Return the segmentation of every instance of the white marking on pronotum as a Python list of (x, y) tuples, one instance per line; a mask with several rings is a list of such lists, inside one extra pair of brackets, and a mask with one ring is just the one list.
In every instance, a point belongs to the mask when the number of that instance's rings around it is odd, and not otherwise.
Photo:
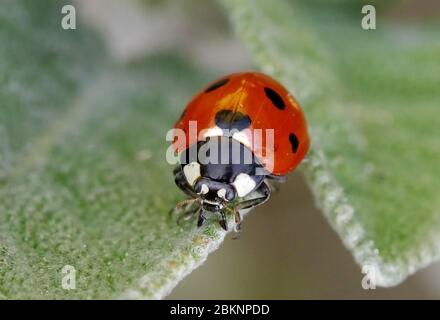
[(232, 136), (232, 138), (239, 142), (248, 147), (251, 147), (251, 143), (249, 139), (249, 136), (243, 131), (238, 131), (240, 132), (235, 132)]
[(183, 168), (184, 174), (188, 182), (191, 186), (193, 186), (195, 181), (201, 176), (199, 163), (195, 162), (191, 162)]
[(208, 137), (221, 136), (223, 136), (223, 131), (220, 127), (216, 126), (215, 127), (206, 129), (201, 131), (199, 134), (199, 138), (204, 139)]
[(255, 187), (256, 185), (255, 181), (248, 175), (244, 173), (240, 173), (232, 184), (233, 184), (236, 190), (239, 197), (243, 197), (250, 193)]
[(217, 194), (220, 198), (225, 199), (226, 194), (226, 190), (224, 188), (220, 188), (222, 189), (218, 190)]
[(201, 188), (201, 192), (199, 193), (203, 194), (207, 194), (209, 192), (209, 188), (206, 184), (202, 184)]

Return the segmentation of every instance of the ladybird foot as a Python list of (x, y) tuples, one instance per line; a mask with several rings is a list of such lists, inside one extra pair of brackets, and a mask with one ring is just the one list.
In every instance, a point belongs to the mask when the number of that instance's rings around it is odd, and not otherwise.
[(241, 234), (241, 223), (236, 223), (234, 227), (234, 231), (235, 233), (233, 237), (231, 238), (234, 240), (238, 240), (240, 238)]
[(203, 213), (200, 213), (198, 219), (197, 225), (200, 229), (201, 225), (202, 227), (203, 225), (206, 220), (206, 218)]
[(226, 220), (223, 219), (219, 221), (220, 226), (226, 231), (228, 230), (228, 228)]

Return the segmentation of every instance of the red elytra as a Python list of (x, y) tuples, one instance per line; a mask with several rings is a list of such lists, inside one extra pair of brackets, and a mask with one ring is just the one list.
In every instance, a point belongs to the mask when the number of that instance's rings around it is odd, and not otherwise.
[[(194, 96), (185, 109), (181, 117), (175, 125), (175, 129), (182, 129), (186, 135), (186, 140), (174, 140), (173, 145), (175, 152), (181, 152), (201, 140), (205, 140), (209, 135), (222, 135), (222, 130), (218, 130), (219, 119), (233, 126), (238, 125), (243, 131), (246, 139), (240, 139), (241, 143), (245, 144), (261, 161), (264, 167), (274, 175), (284, 175), (296, 168), (307, 153), (310, 143), (306, 122), (303, 111), (298, 103), (285, 87), (272, 78), (262, 73), (254, 72), (242, 72), (228, 75), (213, 82)], [(267, 129), (273, 129), (274, 136), (273, 147), (266, 143), (265, 133)], [(189, 135), (189, 121), (197, 121), (197, 135)], [(253, 135), (254, 129), (262, 129), (263, 135)], [(200, 136), (202, 130), (208, 133)]]

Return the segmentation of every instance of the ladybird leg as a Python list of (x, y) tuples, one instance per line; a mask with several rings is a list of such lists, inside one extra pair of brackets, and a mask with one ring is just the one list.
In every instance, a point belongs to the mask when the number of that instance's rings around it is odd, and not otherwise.
[(268, 200), (270, 196), (271, 192), (271, 191), (268, 185), (267, 185), (264, 181), (256, 191), (263, 195), (262, 197), (254, 198), (255, 199), (246, 200), (240, 203), (236, 206), (236, 210), (249, 209), (262, 204)]
[(220, 225), (226, 232), (228, 229), (226, 217), (225, 211), (224, 210), (220, 211), (221, 217), (221, 218), (219, 222)]
[(190, 199), (184, 200), (179, 203), (172, 209), (171, 208), (170, 214), (172, 214), (180, 210), (184, 207), (195, 203), (200, 201), (198, 195), (192, 191), (191, 187), (187, 182), (182, 171), (178, 171), (175, 176), (175, 183), (184, 193), (192, 198), (193, 199)]
[(183, 172), (182, 171), (178, 171), (175, 176), (175, 183), (184, 193), (193, 198), (198, 198), (199, 196), (198, 194), (193, 191), (191, 187), (186, 180), (186, 179)]
[(181, 171), (181, 167), (182, 166), (178, 165), (173, 169), (173, 174), (174, 176)]
[(197, 212), (201, 210), (201, 207), (196, 207), (189, 210), (190, 211), (185, 212), (179, 216), (177, 220), (177, 224), (180, 225), (182, 224), (182, 220), (187, 220)]
[(233, 210), (235, 225), (234, 229), (235, 233), (232, 239), (235, 240), (239, 239), (240, 238), (241, 230), (241, 215), (237, 209), (235, 209)]
[(239, 238), (239, 234), (241, 231), (241, 215), (237, 209), (236, 208), (226, 207), (226, 210), (233, 214), (235, 224), (234, 229), (234, 230), (236, 234), (233, 238), (233, 239), (237, 239)]
[(233, 210), (235, 225), (235, 231), (237, 232), (241, 231), (241, 215), (237, 209), (235, 209)]
[(205, 221), (206, 221), (205, 212), (202, 208), (200, 208), (199, 213), (197, 225), (200, 229), (201, 225), (202, 227)]
[[(194, 204), (198, 203), (199, 205), (200, 201), (199, 199), (188, 199), (181, 201), (178, 203), (176, 205), (171, 211), (170, 213), (172, 214), (183, 210), (185, 212), (189, 212), (192, 210), (186, 210), (189, 209)], [(195, 212), (194, 209), (193, 212)]]

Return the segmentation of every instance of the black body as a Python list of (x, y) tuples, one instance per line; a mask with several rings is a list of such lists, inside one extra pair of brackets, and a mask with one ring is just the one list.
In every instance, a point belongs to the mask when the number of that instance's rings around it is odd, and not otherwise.
[[(250, 150), (241, 143), (229, 136), (216, 136), (197, 143), (183, 152), (180, 157), (180, 166), (174, 171), (176, 185), (199, 204), (197, 208), (199, 215), (198, 225), (201, 226), (205, 220), (205, 212), (211, 212), (220, 213), (221, 217), (220, 224), (227, 231), (226, 214), (227, 211), (234, 213), (236, 224), (238, 229), (241, 219), (238, 210), (251, 208), (264, 202), (270, 197), (270, 189), (266, 183), (265, 178), (279, 178), (266, 172)], [(233, 183), (240, 173), (248, 175), (255, 183), (254, 188), (250, 191), (248, 195), (242, 198), (237, 196), (237, 191)], [(184, 172), (184, 167), (192, 162), (197, 162), (200, 166), (200, 175), (195, 181), (193, 185), (189, 184)], [(202, 185), (204, 184), (209, 188), (208, 192), (202, 194)], [(225, 196), (220, 198), (217, 191), (225, 189)]]

